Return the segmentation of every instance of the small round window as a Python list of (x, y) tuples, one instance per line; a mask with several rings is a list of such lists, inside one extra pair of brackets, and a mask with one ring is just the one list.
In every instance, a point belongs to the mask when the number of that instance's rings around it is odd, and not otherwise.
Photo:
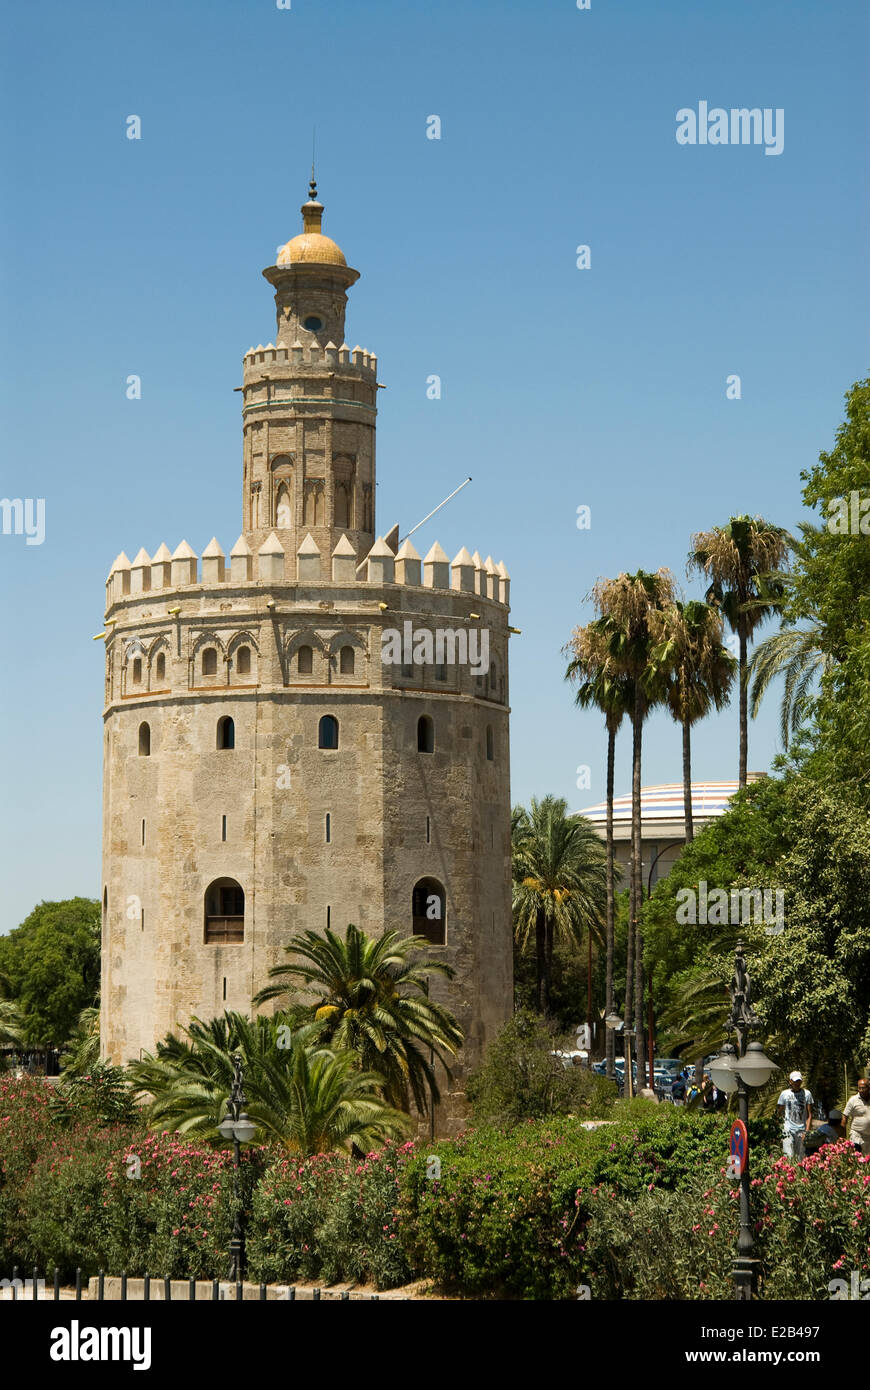
[(311, 332), (319, 332), (323, 327), (323, 322), (318, 316), (309, 316), (304, 320), (303, 325), (304, 329)]

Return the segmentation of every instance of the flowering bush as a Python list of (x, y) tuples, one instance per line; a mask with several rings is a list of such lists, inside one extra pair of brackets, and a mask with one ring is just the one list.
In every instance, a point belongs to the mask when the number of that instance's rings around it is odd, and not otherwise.
[(412, 1272), (398, 1234), (398, 1176), (415, 1147), (411, 1141), (398, 1146), (391, 1144), (360, 1162), (338, 1154), (318, 1155), (308, 1159), (282, 1159), (269, 1169), (255, 1195), (247, 1245), (251, 1277), (271, 1283), (320, 1278), (328, 1282), (347, 1281), (372, 1282), (379, 1288), (394, 1287), (411, 1277)]
[[(224, 1277), (233, 1219), (233, 1151), (219, 1151), (167, 1132), (143, 1135), (138, 1143), (116, 1152), (106, 1171), (104, 1205), (107, 1227), (107, 1269), (138, 1275), (148, 1273), (178, 1277)], [(240, 1200), (244, 1209), (250, 1209), (253, 1192), (265, 1168), (268, 1150), (248, 1147), (241, 1150), (239, 1181)], [(140, 1178), (128, 1175), (140, 1171)]]
[(727, 1148), (728, 1118), (639, 1103), (622, 1108), (620, 1122), (589, 1131), (573, 1118), (528, 1123), (508, 1131), (472, 1130), (454, 1142), (434, 1146), (441, 1162), (441, 1180), (428, 1179), (423, 1153), (407, 1165), (401, 1177), (400, 1220), (411, 1264), (443, 1284), (472, 1294), (544, 1299), (576, 1297), (577, 1284), (589, 1283), (586, 1228), (595, 1187), (613, 1188), (621, 1201), (654, 1189), (678, 1190), (698, 1171), (714, 1172)]
[(770, 1172), (753, 1184), (753, 1202), (756, 1232), (765, 1267), (765, 1297), (773, 1299), (830, 1299), (829, 1281), (858, 1270), (861, 1281), (870, 1277), (870, 1160), (857, 1154), (849, 1143), (824, 1146), (819, 1152), (795, 1164), (783, 1157), (775, 1161)]

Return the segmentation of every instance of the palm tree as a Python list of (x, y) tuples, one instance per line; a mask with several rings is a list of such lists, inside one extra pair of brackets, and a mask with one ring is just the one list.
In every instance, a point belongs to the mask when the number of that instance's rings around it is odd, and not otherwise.
[(788, 532), (759, 517), (741, 515), (730, 519), (728, 525), (693, 535), (688, 565), (705, 573), (710, 581), (705, 599), (720, 608), (730, 628), (739, 639), (739, 788), (745, 788), (747, 778), (747, 752), (748, 748), (747, 705), (748, 642), (757, 629), (773, 612), (784, 592), (784, 570), (793, 541)]
[(606, 860), (604, 850), (592, 824), (581, 816), (568, 816), (566, 800), (547, 795), (541, 802), (532, 797), (529, 810), (518, 806), (513, 813), (514, 834), (512, 848), (513, 895), (512, 901), (515, 932), (519, 944), (524, 948), (534, 930), (536, 943), (538, 1012), (550, 1013), (553, 951), (556, 937), (580, 943), (584, 934), (600, 939), (602, 919), (606, 903)]
[(350, 923), (343, 941), (329, 929), (323, 936), (309, 929), (297, 935), (285, 949), (290, 962), (269, 969), (271, 983), (259, 992), (254, 1002), (259, 1004), (286, 996), (294, 985), (315, 993), (317, 998), (301, 1011), (324, 1025), (320, 1036), (333, 1050), (353, 1052), (361, 1070), (379, 1074), (385, 1097), (390, 1104), (407, 1111), (412, 1099), (421, 1115), (441, 1099), (433, 1065), (436, 1056), (450, 1080), (447, 1055), (455, 1055), (464, 1037), (452, 1013), (428, 997), (429, 975), (438, 974), (452, 979), (455, 971), (443, 961), (420, 955), (427, 943), (389, 931), (374, 939)]
[(152, 1128), (171, 1126), (175, 1132), (199, 1136), (215, 1144), (220, 1142), (217, 1128), (226, 1113), (234, 1075), (233, 1058), (237, 1052), (243, 1059), (248, 1114), (259, 1130), (259, 1140), (273, 1139), (290, 1151), (305, 1156), (339, 1147), (367, 1149), (409, 1133), (409, 1118), (390, 1107), (381, 1095), (382, 1077), (359, 1069), (353, 1054), (320, 1046), (318, 1024), (297, 1030), (283, 1048), (280, 1019), (257, 1018), (253, 1021), (230, 1012), (207, 1023), (194, 1019), (182, 1039), (170, 1034), (157, 1051), (129, 1064), (129, 1075), (136, 1093), (150, 1097), (145, 1114)]
[(677, 601), (669, 608), (652, 614), (653, 630), (660, 638), (651, 656), (668, 674), (666, 700), (673, 718), (681, 725), (682, 735), (685, 839), (688, 844), (693, 840), (691, 755), (691, 727), (714, 708), (718, 711), (727, 705), (737, 662), (722, 644), (723, 623), (719, 611), (709, 604), (694, 600), (685, 603)]
[(22, 1043), (24, 1035), (24, 1022), (23, 1017), (18, 1007), (13, 1001), (0, 999), (0, 1045), (18, 1045)]
[(632, 776), (632, 842), (630, 892), (630, 921), (627, 958), (626, 1025), (630, 1025), (632, 994), (629, 983), (633, 966), (634, 980), (633, 996), (638, 1078), (642, 1077), (646, 1055), (643, 981), (642, 936), (638, 917), (642, 896), (641, 832), (641, 768), (643, 723), (651, 708), (663, 699), (665, 687), (663, 672), (652, 656), (655, 643), (651, 615), (674, 604), (673, 580), (668, 569), (653, 572), (622, 573), (615, 579), (598, 580), (593, 590), (593, 597), (599, 616), (599, 630), (606, 639), (608, 656), (613, 670), (632, 682), (634, 701), (631, 715), (633, 739)]
[[(584, 627), (577, 627), (565, 649), (574, 653), (566, 672), (566, 679), (577, 682), (575, 702), (580, 708), (595, 707), (604, 713), (608, 738), (606, 780), (606, 924), (605, 931), (606, 967), (605, 1012), (608, 1017), (615, 1011), (614, 980), (615, 929), (615, 878), (613, 821), (615, 750), (616, 736), (623, 720), (633, 707), (634, 696), (630, 681), (610, 672), (605, 639), (594, 622)], [(606, 1075), (613, 1080), (615, 1073), (615, 1034), (609, 1027), (606, 1031)]]
[(66, 1077), (89, 1075), (91, 1069), (100, 1061), (100, 1013), (99, 1006), (87, 1006), (79, 1015), (75, 1029), (66, 1043), (61, 1058), (62, 1073)]
[(756, 718), (762, 701), (772, 681), (783, 673), (785, 680), (780, 712), (780, 731), (784, 749), (788, 750), (789, 742), (808, 715), (812, 701), (810, 692), (818, 677), (831, 669), (835, 663), (830, 653), (824, 650), (825, 630), (821, 623), (813, 622), (811, 626), (804, 628), (785, 627), (768, 637), (754, 650), (748, 666), (748, 675), (752, 680), (749, 696), (750, 716)]

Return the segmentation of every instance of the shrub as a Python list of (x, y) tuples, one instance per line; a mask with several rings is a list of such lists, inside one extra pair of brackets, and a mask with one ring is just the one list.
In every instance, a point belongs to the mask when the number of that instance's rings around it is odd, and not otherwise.
[(139, 1118), (140, 1113), (124, 1070), (107, 1063), (97, 1062), (85, 1076), (64, 1076), (52, 1090), (49, 1101), (49, 1108), (53, 1118), (61, 1124), (79, 1120), (100, 1124), (134, 1124)]
[(473, 1294), (547, 1299), (575, 1297), (577, 1284), (588, 1282), (585, 1232), (591, 1189), (607, 1185), (625, 1199), (655, 1188), (677, 1189), (699, 1170), (714, 1173), (727, 1152), (728, 1117), (691, 1114), (673, 1108), (636, 1102), (620, 1109), (620, 1122), (588, 1130), (576, 1119), (529, 1122), (510, 1131), (478, 1130), (434, 1147), (441, 1161), (441, 1181), (427, 1179), (425, 1155), (413, 1156), (400, 1175), (400, 1221), (411, 1265), (447, 1287)]
[[(184, 1140), (180, 1135), (166, 1133), (143, 1135), (136, 1146), (117, 1151), (106, 1172), (105, 1204), (107, 1228), (107, 1266), (117, 1272), (207, 1278), (224, 1277), (234, 1216), (232, 1150), (220, 1151)], [(263, 1173), (269, 1152), (262, 1148), (242, 1148), (240, 1160), (239, 1189), (242, 1208), (249, 1212), (256, 1186)], [(141, 1178), (127, 1176), (136, 1169), (135, 1158), (141, 1166)]]
[(282, 1159), (269, 1169), (255, 1195), (247, 1245), (251, 1278), (273, 1283), (317, 1279), (327, 1282), (373, 1282), (377, 1288), (395, 1287), (413, 1275), (398, 1230), (398, 1175), (415, 1147), (410, 1141), (402, 1145), (389, 1145), (359, 1163), (343, 1155), (318, 1155), (308, 1159)]
[(607, 1114), (617, 1099), (617, 1086), (592, 1072), (571, 1066), (567, 1068), (553, 1054), (557, 1047), (556, 1032), (541, 1019), (529, 1013), (522, 1012), (515, 1015), (501, 1030), (488, 1049), (481, 1067), (469, 1077), (466, 1091), (476, 1125), (491, 1123), (503, 1126), (548, 1116), (582, 1113), (588, 1118), (600, 1118)]

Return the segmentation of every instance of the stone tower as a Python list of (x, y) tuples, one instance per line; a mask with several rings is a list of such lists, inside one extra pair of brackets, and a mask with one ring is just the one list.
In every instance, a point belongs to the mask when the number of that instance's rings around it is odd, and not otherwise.
[[(102, 1048), (117, 1064), (138, 1056), (172, 1029), (232, 1009), (246, 1012), (295, 930), (356, 925), (376, 935), (387, 927), (422, 936), (457, 971), (453, 982), (433, 978), (432, 993), (454, 1011), (465, 1033), (457, 1085), (512, 1009), (508, 688), (509, 576), (504, 566), (462, 549), (451, 562), (436, 540), (423, 561), (409, 540), (398, 546), (398, 529), (375, 539), (376, 357), (345, 342), (346, 292), (358, 278), (336, 243), (321, 233), (322, 208), (313, 182), (300, 235), (287, 242), (263, 276), (275, 287), (277, 341), (248, 351), (243, 361), (243, 531), (227, 557), (215, 538), (198, 557), (187, 543), (116, 559), (107, 582), (104, 772)], [(448, 1098), (438, 1124), (448, 1128), (458, 1110)]]

